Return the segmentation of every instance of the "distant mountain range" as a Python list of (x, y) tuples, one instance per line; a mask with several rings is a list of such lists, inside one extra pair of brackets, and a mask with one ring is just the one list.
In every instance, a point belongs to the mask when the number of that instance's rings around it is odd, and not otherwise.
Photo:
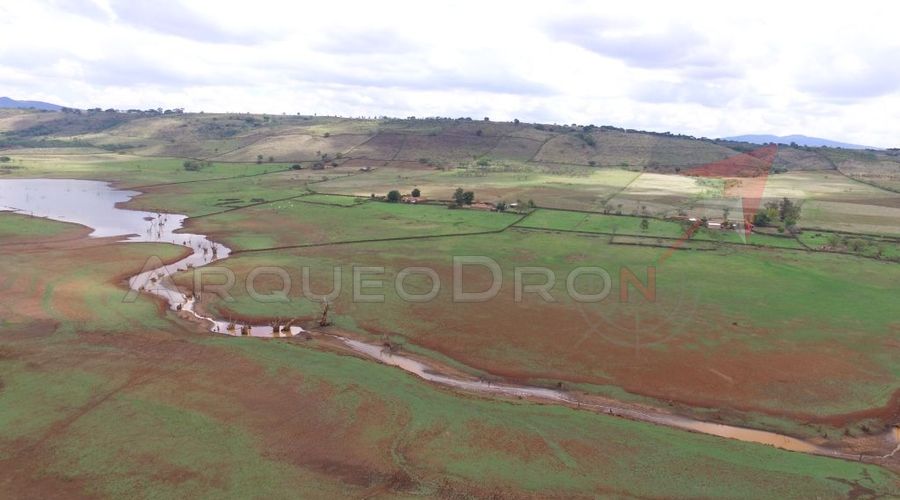
[[(871, 149), (876, 150), (880, 148), (842, 142), (802, 135), (791, 135), (781, 136), (765, 134), (749, 134), (736, 136), (724, 137), (724, 140), (744, 142), (759, 144), (788, 144), (795, 143), (800, 146), (817, 147), (828, 147), (860, 150)], [(32, 109), (48, 111), (60, 111), (64, 106), (41, 101), (17, 100), (7, 97), (0, 97), (0, 108)]]
[(788, 144), (795, 143), (801, 146), (818, 147), (824, 146), (827, 147), (851, 149), (879, 149), (871, 147), (860, 145), (840, 142), (826, 139), (799, 135), (793, 135), (781, 136), (761, 134), (742, 135), (723, 138), (728, 140), (762, 144), (774, 143), (779, 144)]
[(39, 101), (21, 101), (12, 99), (8, 97), (0, 97), (0, 108), (34, 109), (52, 111), (59, 111), (62, 107), (62, 106), (50, 103)]

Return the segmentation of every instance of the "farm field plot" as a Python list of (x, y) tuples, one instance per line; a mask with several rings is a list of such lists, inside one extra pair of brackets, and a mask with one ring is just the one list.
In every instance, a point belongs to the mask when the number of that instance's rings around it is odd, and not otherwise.
[(320, 153), (327, 153), (333, 157), (338, 153), (345, 153), (369, 139), (368, 135), (345, 134), (331, 135), (327, 137), (308, 135), (307, 131), (302, 129), (298, 131), (289, 130), (275, 137), (267, 137), (248, 145), (215, 157), (216, 160), (225, 161), (238, 161), (253, 162), (259, 154), (266, 158), (273, 156), (279, 161), (312, 161), (318, 159)]
[(479, 200), (489, 202), (504, 201), (509, 202), (533, 200), (537, 205), (557, 208), (601, 211), (604, 200), (610, 197), (634, 179), (638, 173), (620, 169), (590, 169), (582, 167), (558, 167), (509, 164), (507, 171), (503, 165), (485, 169), (474, 166), (446, 171), (437, 171), (433, 169), (396, 169), (378, 168), (374, 172), (346, 179), (337, 179), (319, 184), (316, 189), (322, 192), (367, 196), (372, 193), (384, 194), (393, 188), (406, 192), (417, 187), (426, 198), (445, 200), (450, 199), (454, 190), (458, 187), (474, 190)]
[(900, 260), (900, 240), (893, 238), (883, 238), (812, 230), (808, 230), (798, 235), (798, 240), (808, 247), (816, 250), (840, 252), (876, 258), (882, 258), (890, 260)]
[[(196, 183), (177, 183), (141, 188), (143, 194), (132, 199), (127, 205), (130, 209), (181, 213), (193, 216), (206, 215), (232, 209), (286, 198), (311, 196), (308, 201), (327, 201), (333, 204), (350, 204), (355, 198), (336, 197), (325, 199), (311, 192), (312, 185), (322, 181), (322, 172), (307, 169), (278, 171), (262, 175), (254, 175)], [(351, 175), (354, 171), (343, 169), (332, 169), (328, 171), (327, 178)]]
[(586, 164), (592, 160), (602, 166), (665, 167), (673, 168), (677, 166), (694, 165), (716, 161), (735, 154), (731, 149), (709, 142), (701, 141), (692, 141), (676, 138), (639, 134), (627, 133), (623, 131), (593, 131), (587, 134), (594, 143), (593, 146), (579, 134), (561, 134), (549, 140), (535, 157), (536, 161), (555, 163), (569, 163)]
[(650, 173), (645, 172), (638, 175), (604, 204), (613, 210), (621, 210), (627, 214), (637, 210), (650, 213), (664, 215), (675, 215), (679, 208), (690, 208), (693, 202), (702, 198), (719, 198), (722, 194), (722, 187), (716, 181), (705, 185), (698, 178)]
[(7, 164), (17, 168), (10, 169), (2, 178), (12, 178), (27, 177), (88, 179), (111, 181), (118, 187), (127, 188), (183, 182), (191, 182), (230, 177), (249, 176), (288, 170), (291, 164), (266, 163), (258, 164), (254, 163), (238, 164), (213, 163), (196, 171), (189, 171), (184, 168), (185, 159), (169, 158), (142, 158), (108, 154), (87, 154), (81, 162), (77, 154), (74, 158), (68, 157), (63, 150), (57, 154), (36, 153), (27, 155), (17, 151), (10, 154), (12, 161)]
[(592, 214), (576, 212), (540, 209), (516, 225), (516, 227), (576, 232), (638, 236), (652, 238), (667, 238), (669, 245), (678, 245), (675, 241), (683, 239), (760, 246), (800, 249), (805, 247), (794, 238), (787, 236), (778, 236), (755, 233), (745, 237), (733, 230), (729, 231), (699, 228), (692, 232), (688, 239), (688, 226), (672, 221), (649, 219), (646, 230), (641, 227), (642, 217), (622, 215)]
[[(430, 240), (358, 244), (232, 256), (227, 264), (240, 279), (256, 266), (285, 266), (299, 285), (301, 266), (310, 267), (316, 294), (331, 292), (333, 268), (343, 268), (343, 295), (332, 302), (339, 326), (374, 335), (390, 335), (458, 361), (476, 370), (518, 380), (581, 383), (608, 391), (615, 388), (665, 401), (680, 401), (692, 406), (739, 409), (780, 416), (793, 416), (837, 427), (854, 423), (873, 407), (890, 413), (891, 397), (898, 388), (898, 369), (892, 335), (897, 323), (891, 312), (900, 270), (891, 264), (827, 254), (799, 252), (784, 253), (774, 248), (723, 249), (716, 252), (681, 250), (660, 264), (665, 249), (609, 245), (603, 237), (511, 231), (505, 233)], [(656, 301), (618, 302), (618, 281), (614, 280), (609, 299), (590, 307), (565, 298), (566, 275), (578, 266), (601, 265), (614, 276), (625, 266), (646, 281), (646, 266), (656, 266)], [(480, 304), (454, 304), (450, 295), (452, 255), (489, 256), (501, 266), (504, 283), (497, 298)], [(316, 306), (302, 298), (300, 287), (293, 287), (290, 303), (260, 305), (237, 288), (234, 302), (208, 304), (221, 315), (287, 317), (315, 315)], [(408, 266), (435, 268), (444, 286), (435, 300), (424, 304), (402, 301), (391, 286), (399, 270)], [(523, 303), (514, 301), (514, 266), (546, 266), (558, 276), (551, 293), (554, 303), (527, 294)], [(385, 293), (385, 301), (367, 305), (349, 300), (351, 266), (386, 266), (385, 273), (376, 275), (385, 284), (370, 293)], [(469, 290), (486, 290), (487, 271), (471, 270)], [(423, 294), (431, 288), (428, 278), (410, 280), (409, 288)], [(849, 302), (842, 290), (854, 289), (854, 298)], [(831, 272), (839, 264), (843, 273)], [(839, 372), (841, 384), (832, 382)]]
[(58, 240), (83, 236), (91, 231), (86, 227), (49, 220), (43, 220), (39, 223), (35, 223), (33, 219), (25, 215), (0, 211), (0, 245), (25, 244), (35, 241), (43, 241)]
[(854, 154), (848, 151), (832, 150), (824, 153), (841, 173), (859, 181), (896, 192), (900, 192), (900, 158), (895, 151), (880, 152), (868, 151), (862, 154)]
[[(468, 210), (451, 210), (444, 206), (392, 204), (377, 202), (356, 203), (346, 206), (336, 205), (349, 201), (344, 197), (332, 197), (331, 201), (321, 196), (310, 200), (319, 203), (307, 203), (304, 198), (280, 201), (225, 213), (189, 220), (188, 227), (190, 231), (213, 234), (235, 250), (253, 250), (262, 248), (372, 240), (391, 238), (418, 237), (499, 231), (518, 220), (518, 215)], [(277, 223), (278, 231), (272, 231), (271, 222)]]
[(685, 227), (676, 222), (654, 220), (648, 223), (647, 230), (641, 228), (642, 217), (623, 216), (538, 209), (516, 226), (552, 230), (608, 234), (644, 235), (654, 237), (662, 237), (676, 239), (685, 237)]
[(72, 332), (76, 330), (114, 330), (166, 325), (156, 305), (148, 299), (142, 297), (128, 310), (114, 306), (122, 301), (125, 294), (120, 282), (130, 275), (126, 272), (131, 268), (138, 270), (145, 259), (153, 255), (169, 262), (186, 253), (184, 249), (171, 245), (145, 243), (124, 245), (114, 244), (112, 239), (87, 239), (87, 229), (80, 226), (0, 212), (0, 252), (1, 260), (0, 307), (0, 329), (10, 334), (35, 322), (43, 324), (51, 331)]
[(844, 203), (827, 201), (811, 200), (804, 203), (803, 225), (811, 229), (846, 231), (878, 235), (885, 235), (900, 236), (900, 208), (852, 203)]

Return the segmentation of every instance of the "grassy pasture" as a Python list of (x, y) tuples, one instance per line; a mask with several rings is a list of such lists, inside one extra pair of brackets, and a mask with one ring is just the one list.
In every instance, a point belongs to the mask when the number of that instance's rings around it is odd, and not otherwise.
[(0, 245), (13, 243), (20, 244), (35, 241), (73, 237), (90, 233), (87, 228), (71, 224), (49, 220), (43, 220), (39, 224), (31, 217), (10, 212), (0, 212)]
[[(761, 492), (781, 498), (847, 495), (860, 487), (882, 495), (898, 491), (896, 475), (879, 467), (793, 453), (559, 407), (464, 397), (425, 384), (399, 370), (320, 349), (316, 343), (296, 343), (210, 336), (164, 315), (145, 297), (131, 304), (121, 302), (123, 272), (139, 268), (145, 255), (157, 254), (172, 259), (180, 248), (162, 245), (110, 244), (83, 239), (78, 246), (53, 244), (52, 236), (61, 230), (55, 222), (32, 220), (39, 228), (21, 236), (49, 235), (48, 247), (38, 251), (11, 251), (0, 245), (0, 271), (13, 278), (0, 292), (2, 303), (15, 313), (0, 323), (0, 489), (20, 495), (118, 496), (240, 498), (263, 495), (271, 498), (367, 496), (374, 492), (394, 496), (591, 496), (598, 495), (743, 497)], [(0, 224), (7, 228), (24, 227), (4, 219), (15, 216), (0, 213)], [(706, 480), (710, 469), (721, 475), (714, 483)]]
[(444, 171), (423, 168), (401, 169), (380, 167), (372, 172), (350, 178), (335, 179), (316, 185), (316, 190), (325, 193), (349, 194), (367, 196), (373, 193), (382, 195), (393, 189), (409, 192), (414, 188), (419, 188), (423, 196), (433, 199), (450, 199), (454, 190), (458, 187), (475, 191), (478, 200), (492, 202), (503, 200), (509, 202), (533, 200), (537, 205), (563, 209), (600, 210), (602, 201), (611, 197), (636, 177), (637, 173), (620, 169), (590, 169), (582, 167), (561, 167), (512, 164), (483, 168), (472, 166)]
[(103, 240), (89, 240), (80, 226), (4, 213), (0, 213), (0, 231), (13, 235), (0, 241), (0, 274), (3, 278), (0, 288), (0, 318), (12, 322), (41, 320), (60, 323), (60, 330), (126, 331), (133, 327), (166, 324), (154, 303), (144, 297), (133, 303), (117, 307), (122, 301), (128, 289), (121, 287), (120, 277), (123, 281), (127, 270), (139, 270), (149, 256), (157, 256), (164, 260), (173, 260), (184, 253), (184, 249), (170, 245), (144, 243), (138, 244), (111, 244)]
[(798, 237), (801, 242), (808, 247), (816, 250), (842, 252), (876, 258), (882, 258), (890, 260), (900, 260), (900, 243), (895, 239), (868, 237), (850, 234), (840, 234), (823, 231), (809, 230), (801, 233)]
[[(676, 240), (686, 238), (686, 228), (681, 224), (671, 221), (648, 219), (648, 226), (646, 230), (641, 228), (641, 217), (623, 215), (589, 214), (574, 212), (539, 209), (516, 226), (538, 229), (637, 236), (652, 238), (665, 238)], [(745, 241), (738, 232), (700, 228), (691, 235), (691, 240), (705, 241), (796, 249), (805, 248), (792, 237), (782, 237), (757, 233), (750, 235)], [(675, 240), (668, 243), (675, 244)]]
[[(280, 199), (303, 196), (314, 196), (308, 201), (320, 201), (335, 204), (345, 204), (354, 198), (334, 197), (328, 198), (310, 193), (314, 184), (322, 181), (322, 171), (299, 170), (289, 170), (248, 177), (242, 177), (196, 183), (168, 184), (140, 189), (144, 194), (133, 199), (128, 203), (127, 208), (180, 213), (195, 216), (206, 215), (240, 207), (269, 202)], [(354, 172), (343, 169), (333, 169), (328, 171), (328, 177), (349, 175)]]
[(377, 201), (357, 202), (355, 198), (318, 196), (307, 201), (307, 197), (276, 202), (188, 221), (188, 230), (214, 235), (235, 250), (250, 250), (262, 248), (398, 238), (406, 238), (452, 234), (488, 232), (500, 230), (516, 221), (518, 215), (470, 210), (452, 210), (440, 205), (410, 205)]
[(198, 171), (186, 171), (183, 166), (184, 160), (175, 158), (141, 158), (118, 155), (89, 155), (82, 161), (61, 153), (52, 155), (40, 154), (27, 155), (11, 153), (12, 164), (21, 167), (10, 171), (5, 177), (30, 177), (87, 179), (112, 181), (119, 187), (127, 188), (160, 184), (201, 181), (229, 177), (249, 176), (288, 170), (291, 164), (268, 163), (258, 164), (253, 163), (237, 164), (215, 163)]
[[(218, 314), (269, 317), (315, 316), (318, 307), (301, 298), (299, 268), (310, 266), (315, 294), (332, 291), (332, 268), (343, 269), (343, 295), (332, 304), (340, 326), (371, 334), (390, 333), (412, 344), (454, 358), (477, 370), (524, 380), (558, 380), (618, 388), (659, 399), (683, 401), (696, 406), (742, 409), (778, 415), (838, 415), (884, 405), (897, 386), (900, 370), (891, 337), (897, 323), (892, 311), (900, 275), (896, 265), (824, 253), (782, 252), (775, 248), (724, 248), (714, 251), (679, 250), (660, 264), (665, 248), (608, 245), (606, 237), (509, 231), (500, 234), (346, 245), (232, 256), (225, 264), (237, 273), (239, 284), (253, 267), (274, 265), (286, 267), (293, 277), (292, 302), (261, 304), (250, 299), (239, 286), (234, 295), (236, 302), (211, 304)], [(483, 255), (494, 259), (503, 269), (504, 284), (497, 298), (485, 304), (454, 304), (451, 297), (451, 257), (457, 255)], [(611, 294), (599, 307), (584, 307), (567, 298), (564, 279), (575, 267), (601, 265), (614, 277)], [(404, 302), (392, 287), (398, 271), (410, 265), (436, 269), (444, 286), (436, 299), (424, 304)], [(516, 266), (545, 266), (555, 271), (554, 304), (529, 295), (521, 304), (513, 300), (513, 271)], [(618, 270), (626, 266), (646, 281), (645, 266), (657, 266), (657, 301), (619, 302)], [(351, 301), (351, 266), (386, 266), (382, 285), (370, 293), (384, 292), (384, 303), (368, 304)], [(485, 290), (486, 270), (466, 277), (474, 290)], [(410, 280), (409, 289), (423, 294), (430, 289), (430, 279)], [(644, 347), (635, 354), (635, 321), (640, 321)]]

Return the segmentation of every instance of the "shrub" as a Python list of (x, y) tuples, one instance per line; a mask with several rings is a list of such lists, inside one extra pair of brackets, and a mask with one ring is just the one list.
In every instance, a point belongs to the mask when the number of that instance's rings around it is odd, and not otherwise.
[(187, 160), (183, 162), (183, 166), (184, 170), (189, 171), (195, 172), (200, 170), (204, 167), (209, 165), (209, 163), (200, 161), (192, 160)]
[(399, 202), (401, 198), (401, 193), (397, 190), (391, 190), (387, 195), (386, 200), (389, 202), (394, 203)]

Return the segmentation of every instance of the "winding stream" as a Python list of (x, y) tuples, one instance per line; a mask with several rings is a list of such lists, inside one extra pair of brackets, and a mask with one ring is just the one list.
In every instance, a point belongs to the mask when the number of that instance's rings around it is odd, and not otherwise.
[[(170, 243), (191, 249), (191, 254), (175, 263), (146, 270), (130, 278), (129, 285), (133, 291), (150, 293), (164, 299), (172, 310), (188, 313), (210, 325), (210, 331), (222, 334), (264, 337), (292, 337), (305, 331), (299, 326), (241, 325), (199, 314), (195, 308), (196, 299), (177, 288), (170, 278), (174, 273), (202, 266), (229, 256), (231, 249), (202, 235), (176, 232), (182, 228), (187, 216), (122, 209), (117, 206), (141, 193), (112, 188), (108, 183), (96, 181), (52, 179), (0, 179), (0, 209), (67, 222), (78, 223), (93, 229), (90, 237), (118, 237), (119, 241)], [(596, 403), (589, 398), (580, 398), (569, 392), (539, 387), (491, 382), (444, 374), (438, 365), (386, 351), (380, 346), (332, 334), (327, 334), (351, 350), (371, 359), (400, 368), (425, 380), (448, 387), (475, 393), (525, 398), (568, 405), (593, 411), (726, 438), (769, 445), (786, 450), (849, 459), (887, 459), (900, 452), (900, 428), (896, 427), (884, 436), (886, 447), (893, 447), (893, 451), (882, 456), (863, 456), (828, 449), (804, 440), (776, 433), (702, 421), (617, 402)]]

